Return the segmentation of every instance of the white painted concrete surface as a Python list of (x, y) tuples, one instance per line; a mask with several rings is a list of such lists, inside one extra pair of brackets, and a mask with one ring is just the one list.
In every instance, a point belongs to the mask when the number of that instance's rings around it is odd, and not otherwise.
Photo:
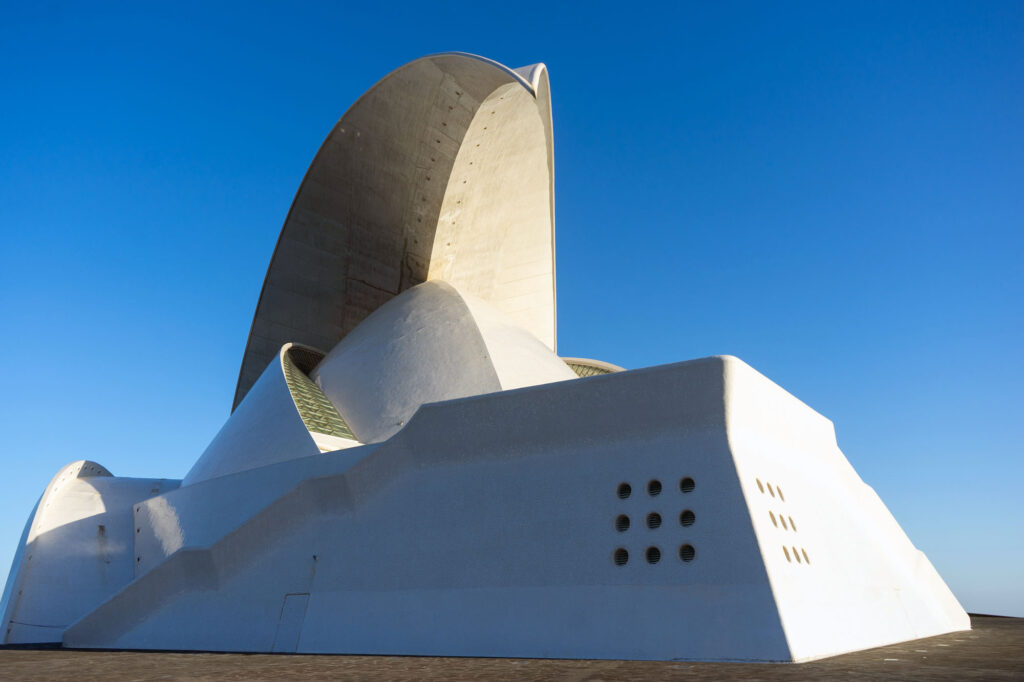
[[(163, 558), (148, 515), (136, 516), (146, 550), (156, 552), (155, 566), (64, 633), (67, 646), (271, 651), (281, 628), (294, 633), (296, 624), (280, 622), (291, 595), (309, 595), (296, 646), (297, 651), (406, 654), (734, 660), (804, 660), (968, 627), (965, 616), (942, 583), (920, 581), (920, 554), (886, 525), (887, 511), (856, 476), (836, 447), (830, 424), (737, 359), (707, 359), (426, 405), (399, 434), (382, 444), (284, 462), (171, 491), (145, 503), (177, 510), (183, 545)], [(868, 556), (883, 550), (892, 556), (853, 580)], [(792, 518), (798, 529), (786, 532), (772, 525), (766, 511)], [(811, 562), (785, 559), (782, 545), (806, 552)], [(624, 566), (613, 560), (618, 548), (630, 554)], [(662, 554), (656, 564), (645, 559), (652, 546)], [(679, 556), (685, 545), (695, 550), (691, 562)], [(657, 529), (646, 524), (652, 512), (662, 517)], [(691, 526), (679, 522), (686, 510), (695, 514)], [(619, 516), (629, 517), (629, 529), (617, 530)], [(662, 483), (657, 496), (647, 492), (652, 480)], [(618, 493), (622, 482), (632, 487), (625, 500)]]
[(94, 462), (76, 461), (58, 472), (29, 518), (0, 607), (0, 643), (60, 642), (70, 647), (479, 656), (779, 661), (800, 661), (968, 628), (968, 617), (933, 568), (838, 449), (833, 424), (735, 357), (718, 357), (629, 371), (606, 362), (555, 356), (551, 130), (546, 70), (540, 65), (514, 71), (472, 55), (438, 55), (413, 62), (384, 79), (350, 110), (325, 142), (295, 200), (264, 285), (238, 382), (237, 408), (183, 481), (116, 478)]
[(286, 459), (308, 456), (319, 452), (315, 442), (303, 423), (289, 394), (279, 362), (276, 357), (265, 369), (260, 378), (183, 479), (185, 485)]
[(412, 288), (383, 305), (340, 342), (310, 375), (349, 423), (360, 442), (382, 442), (399, 431), (422, 404), (575, 378), (566, 364), (527, 331), (505, 322), (497, 311), (479, 299), (463, 296), (453, 285), (434, 280)]
[(134, 534), (131, 519), (131, 506), (137, 502), (176, 488), (179, 480), (116, 478), (96, 462), (81, 460), (66, 465), (52, 479), (29, 518), (0, 606), (1, 644), (60, 642), (65, 628), (130, 583), (134, 575)]

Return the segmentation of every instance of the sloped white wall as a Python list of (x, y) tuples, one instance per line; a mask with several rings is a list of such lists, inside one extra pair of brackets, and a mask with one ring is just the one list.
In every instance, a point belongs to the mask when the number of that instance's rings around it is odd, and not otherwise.
[[(715, 359), (471, 397), (423, 407), (401, 433), (346, 468), (339, 457), (355, 458), (360, 447), (215, 479), (164, 497), (173, 507), (202, 493), (204, 514), (183, 522), (185, 537), (197, 539), (68, 631), (66, 645), (269, 651), (283, 626), (290, 638), (296, 623), (280, 623), (290, 595), (310, 595), (297, 643), (298, 651), (511, 656), (789, 660), (789, 653), (728, 448), (725, 432), (722, 363)], [(232, 491), (241, 486), (265, 507), (243, 510), (246, 522), (215, 537), (188, 530), (204, 517), (236, 515)], [(303, 472), (303, 482), (268, 501), (263, 491), (281, 484), (286, 468)], [(696, 512), (697, 522), (685, 527), (677, 519), (686, 508)], [(686, 544), (697, 548), (694, 561), (683, 561), (678, 550)], [(662, 553), (658, 563), (648, 563), (644, 554), (654, 546)], [(625, 565), (614, 563), (616, 549), (629, 551)], [(662, 516), (659, 528), (645, 525), (651, 512)], [(626, 514), (631, 528), (619, 531), (615, 520)], [(663, 483), (657, 496), (647, 492), (652, 479)], [(684, 477), (697, 481), (693, 491), (679, 488)], [(629, 482), (632, 494), (620, 498), (619, 486)]]
[(320, 453), (319, 447), (301, 419), (286, 383), (281, 363), (279, 350), (248, 393), (183, 479), (182, 485), (187, 486), (209, 479), (286, 460)]
[[(441, 655), (781, 661), (802, 660), (969, 627), (965, 613), (837, 450), (831, 423), (735, 358), (709, 359), (428, 404), (393, 438), (381, 444), (295, 460), (215, 479), (147, 501), (146, 508), (176, 507), (180, 511), (183, 543), (155, 567), (69, 629), (63, 641), (69, 646), (266, 651), (286, 640), (299, 651)], [(153, 552), (154, 521), (142, 514), (137, 554)], [(305, 613), (281, 622), (290, 600), (306, 604)], [(629, 554), (622, 566), (613, 559), (619, 549)], [(688, 562), (679, 551), (688, 545), (695, 552)], [(661, 554), (656, 562), (646, 559), (652, 547)], [(651, 513), (660, 515), (660, 524), (647, 525)]]
[(805, 660), (970, 628), (969, 618), (923, 554), (915, 548), (873, 490), (862, 481), (838, 447), (832, 423), (742, 361), (726, 357), (727, 414), (730, 441), (742, 485), (794, 660)]

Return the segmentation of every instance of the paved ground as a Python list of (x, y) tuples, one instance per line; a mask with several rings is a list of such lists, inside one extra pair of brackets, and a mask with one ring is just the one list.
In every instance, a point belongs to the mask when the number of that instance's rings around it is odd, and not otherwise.
[(803, 664), (752, 664), (511, 659), (180, 653), (80, 651), (45, 649), (0, 649), (0, 680), (147, 680), (170, 679), (247, 680), (258, 679), (306, 680), (325, 679), (392, 680), (467, 680), (494, 679), (595, 681), (599, 680), (684, 679), (721, 680), (839, 680), (884, 678), (902, 680), (989, 680), (1024, 679), (1024, 619), (972, 616), (973, 630), (895, 645)]

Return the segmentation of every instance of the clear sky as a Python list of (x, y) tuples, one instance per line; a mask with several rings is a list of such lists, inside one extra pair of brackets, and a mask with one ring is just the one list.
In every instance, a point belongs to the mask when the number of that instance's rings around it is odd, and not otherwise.
[(556, 155), (559, 351), (563, 355), (600, 358), (632, 368), (719, 354), (736, 354), (835, 422), (841, 448), (970, 611), (1024, 616), (1024, 361), (1024, 2), (601, 3), (344, 3), (50, 3), (5, 1), (0, 2), (0, 571), (5, 574), (28, 512), (53, 474), (70, 460), (93, 459), (120, 476), (182, 477), (228, 415), (248, 329), (271, 252), (292, 198), (321, 141), (350, 104), (387, 72), (423, 54), (452, 50), (475, 52), (515, 67), (544, 60), (552, 76)]

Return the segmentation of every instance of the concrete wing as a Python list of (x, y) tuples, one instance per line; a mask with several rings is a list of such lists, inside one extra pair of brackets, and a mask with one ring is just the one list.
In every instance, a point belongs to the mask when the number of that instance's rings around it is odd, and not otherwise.
[(542, 63), (514, 71), (492, 61), (456, 52), (423, 57), (394, 71), (363, 95), (334, 127), (314, 159), (294, 199), (269, 266), (245, 349), (232, 410), (237, 406), (286, 341), (330, 349), (370, 313), (402, 291), (427, 280), (442, 279), (492, 304), (512, 323), (525, 328), (555, 351), (555, 310), (552, 131), (548, 79)]

